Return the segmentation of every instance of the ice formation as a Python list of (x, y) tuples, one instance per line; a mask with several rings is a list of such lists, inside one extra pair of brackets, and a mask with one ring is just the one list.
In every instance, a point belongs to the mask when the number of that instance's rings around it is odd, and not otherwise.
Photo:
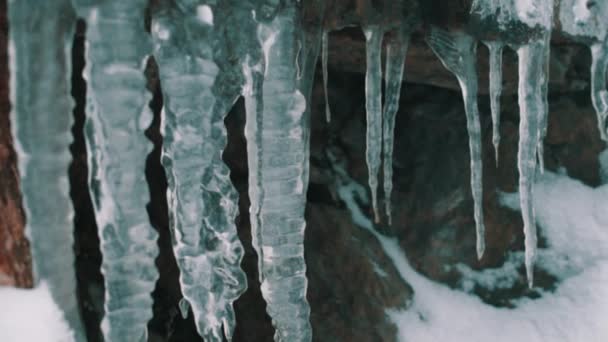
[(488, 48), (490, 55), (489, 65), (490, 69), (490, 73), (489, 86), (491, 106), (491, 114), (493, 125), (493, 137), (492, 141), (495, 149), (495, 158), (497, 167), (499, 163), (500, 129), (500, 113), (501, 109), (500, 104), (500, 100), (502, 92), (502, 83), (503, 79), (502, 74), (502, 57), (504, 45), (502, 42), (490, 41), (484, 43)]
[(143, 73), (146, 60), (151, 52), (151, 43), (142, 20), (147, 2), (143, 0), (125, 2), (121, 0), (103, 1), (74, 0), (74, 6), (87, 23), (86, 66), (83, 76), (87, 82), (87, 97), (85, 133), (89, 168), (89, 188), (99, 229), (100, 245), (103, 257), (101, 269), (105, 283), (105, 313), (102, 323), (102, 331), (106, 341), (147, 341), (147, 323), (152, 316), (152, 300), (151, 295), (158, 277), (155, 261), (158, 252), (156, 231), (150, 226), (146, 206), (149, 196), (148, 186), (145, 177), (145, 164), (151, 145), (143, 133), (151, 122), (151, 113), (147, 105), (151, 97), (146, 88), (146, 80)]
[[(230, 341), (235, 325), (235, 317), (232, 303), (245, 291), (247, 284), (246, 277), (240, 266), (244, 251), (236, 233), (235, 219), (239, 197), (230, 181), (228, 168), (222, 160), (222, 152), (227, 142), (227, 133), (223, 121), (228, 111), (238, 96), (238, 87), (223, 87), (228, 72), (214, 61), (225, 56), (225, 51), (214, 49), (213, 42), (219, 39), (228, 16), (221, 7), (210, 3), (191, 6), (165, 6), (157, 10), (153, 17), (152, 32), (155, 43), (155, 57), (159, 65), (164, 98), (163, 125), (164, 144), (162, 158), (169, 184), (168, 199), (174, 245), (174, 251), (180, 272), (180, 283), (185, 302), (192, 309), (198, 332), (207, 341), (223, 341), (224, 334)], [(183, 41), (184, 36), (193, 37), (191, 41)], [(182, 310), (187, 313), (187, 306)]]
[(13, 133), (18, 154), (21, 185), (27, 219), (26, 232), (31, 244), (35, 280), (47, 282), (52, 298), (63, 311), (66, 320), (78, 339), (84, 337), (77, 304), (74, 265), (72, 220), (73, 210), (69, 195), (68, 168), (71, 159), (69, 149), (71, 141), (72, 111), (73, 103), (70, 94), (70, 79), (71, 69), (69, 61), (76, 17), (68, 0), (41, 2), (33, 0), (10, 1), (9, 16), (11, 35), (10, 41), (11, 97), (12, 108), (11, 117)]
[(481, 132), (477, 99), (478, 86), (476, 66), (476, 56), (477, 44), (473, 37), (464, 33), (451, 34), (438, 28), (432, 28), (428, 38), (428, 43), (447, 69), (451, 71), (457, 77), (463, 95), (469, 140), (471, 171), (471, 185), (474, 204), (474, 215), (477, 239), (476, 248), (478, 259), (483, 256), (485, 249), (485, 227), (483, 219), (483, 208), (482, 204), (483, 198), (482, 171)]
[(598, 124), (601, 136), (604, 141), (608, 141), (608, 92), (606, 89), (606, 74), (608, 67), (608, 3), (604, 1), (574, 0), (562, 0), (561, 2), (559, 18), (564, 32), (573, 38), (588, 45), (590, 48), (592, 57), (591, 74), (591, 88), (592, 102), (597, 114)]
[(365, 82), (366, 118), (367, 122), (366, 151), (366, 160), (368, 168), (369, 178), (369, 186), (371, 191), (373, 211), (376, 223), (380, 221), (377, 193), (378, 189), (378, 176), (381, 162), (382, 134), (382, 94), (381, 90), (382, 75), (381, 58), (382, 44), (384, 33), (384, 28), (378, 25), (375, 25), (364, 28), (366, 43), (366, 62), (367, 68)]
[[(9, 1), (11, 33), (11, 90), (13, 133), (16, 139), (28, 223), (27, 230), (32, 243), (36, 278), (45, 281), (79, 341), (84, 337), (76, 303), (72, 254), (72, 210), (68, 193), (67, 174), (72, 110), (69, 94), (69, 49), (77, 14), (87, 20), (87, 122), (85, 127), (90, 174), (89, 185), (95, 208), (103, 256), (102, 270), (106, 286), (105, 318), (101, 326), (107, 341), (141, 341), (146, 339), (146, 323), (151, 317), (151, 293), (158, 275), (153, 261), (157, 254), (156, 233), (150, 226), (145, 208), (149, 196), (143, 168), (150, 146), (143, 133), (150, 122), (144, 65), (151, 54), (158, 64), (164, 99), (162, 162), (168, 177), (168, 196), (174, 252), (180, 271), (180, 283), (184, 298), (179, 307), (185, 314), (192, 308), (199, 334), (209, 341), (230, 340), (236, 324), (233, 303), (247, 288), (246, 278), (239, 266), (244, 253), (234, 225), (238, 199), (221, 156), (227, 140), (223, 119), (240, 95), (245, 98), (252, 244), (258, 255), (260, 282), (277, 341), (310, 341), (312, 337), (304, 255), (304, 213), (309, 172), (310, 136), (310, 98), (317, 60), (321, 53), (326, 118), (331, 118), (327, 92), (328, 30), (322, 17), (316, 24), (302, 25), (302, 1), (292, 0), (162, 0), (149, 4), (147, 0), (60, 0), (41, 3), (30, 0)], [(472, 193), (479, 259), (484, 253), (481, 129), (477, 99), (476, 42), (483, 41), (490, 49), (490, 86), (494, 149), (498, 163), (503, 47), (514, 48), (519, 58), (519, 199), (525, 231), (525, 263), (531, 287), (537, 242), (533, 190), (537, 169), (543, 170), (543, 139), (547, 131), (550, 34), (553, 26), (554, 0), (474, 0), (471, 10), (471, 24), (463, 31), (448, 32), (430, 25), (427, 42), (447, 69), (457, 77), (463, 96), (469, 139)], [(391, 222), (392, 163), (395, 125), (411, 26), (405, 18), (400, 28), (369, 20), (362, 23), (366, 41), (365, 95), (367, 126), (366, 158), (375, 221), (381, 220), (378, 208), (378, 178), (382, 160), (386, 215)], [(605, 82), (608, 65), (608, 6), (604, 1), (561, 0), (559, 17), (564, 33), (589, 45), (593, 56), (591, 91), (602, 139), (608, 140), (608, 93)], [(382, 41), (387, 41), (384, 104), (382, 100)], [(146, 32), (144, 19), (151, 4), (151, 36)], [(325, 10), (325, 1), (315, 0), (316, 9)]]
[(279, 9), (270, 9), (257, 15), (257, 37), (262, 53), (259, 63), (245, 65), (247, 118), (246, 135), (248, 148), (252, 233), (254, 247), (258, 254), (262, 294), (267, 302), (267, 310), (276, 329), (275, 341), (309, 341), (313, 338), (309, 319), (310, 309), (306, 299), (307, 282), (304, 255), (304, 231), (305, 227), (304, 212), (306, 193), (308, 163), (307, 138), (308, 123), (305, 122), (306, 100), (298, 84), (296, 70), (293, 66), (298, 48), (297, 9), (293, 2)]
[(393, 186), (393, 159), (394, 137), (395, 121), (398, 110), (402, 83), (403, 83), (404, 65), (410, 38), (409, 34), (404, 27), (398, 30), (394, 39), (387, 44), (386, 54), (385, 97), (382, 122), (383, 134), (382, 153), (383, 151), (383, 177), (385, 201), (385, 210), (389, 225), (392, 223), (392, 218), (391, 197)]

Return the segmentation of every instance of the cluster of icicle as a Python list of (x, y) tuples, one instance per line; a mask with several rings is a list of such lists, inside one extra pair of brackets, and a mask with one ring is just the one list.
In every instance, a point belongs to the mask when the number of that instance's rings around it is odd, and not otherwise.
[[(145, 207), (149, 195), (143, 169), (150, 146), (143, 134), (151, 118), (143, 69), (151, 55), (158, 62), (164, 98), (162, 125), (164, 140), (162, 163), (168, 173), (170, 220), (183, 297), (180, 306), (185, 316), (191, 307), (199, 334), (207, 341), (231, 340), (235, 325), (233, 303), (248, 287), (240, 263), (244, 253), (235, 228), (238, 198), (221, 155), (228, 140), (223, 120), (239, 96), (245, 99), (250, 208), (253, 244), (258, 256), (262, 293), (276, 330), (275, 341), (311, 341), (310, 309), (306, 299), (307, 284), (303, 242), (305, 226), (304, 213), (309, 170), (310, 96), (319, 49), (327, 88), (328, 34), (320, 27), (301, 27), (298, 0), (162, 0), (152, 7), (151, 34), (146, 31), (144, 21), (148, 0), (13, 0), (9, 1), (12, 117), (36, 276), (48, 282), (79, 342), (85, 340), (76, 302), (72, 246), (72, 210), (67, 183), (72, 106), (69, 91), (71, 41), (77, 17), (87, 20), (86, 68), (87, 97), (85, 134), (88, 154), (89, 186), (99, 228), (106, 293), (102, 331), (106, 341), (146, 341), (146, 324), (152, 315), (150, 294), (159, 275), (153, 263), (157, 254), (156, 233), (150, 226)], [(494, 148), (498, 151), (502, 52), (505, 45), (516, 50), (519, 58), (520, 141), (518, 159), (521, 205), (524, 222), (527, 276), (532, 286), (536, 241), (532, 189), (538, 160), (542, 171), (542, 141), (546, 133), (549, 43), (553, 20), (554, 0), (478, 0), (473, 3), (470, 17), (495, 29), (495, 39), (482, 41), (490, 49), (490, 85)], [(367, 48), (365, 90), (368, 127), (366, 156), (375, 218), (380, 221), (377, 192), (379, 171), (383, 160), (386, 215), (391, 220), (393, 134), (410, 34), (414, 28), (405, 20), (386, 43), (385, 90), (383, 104), (381, 51), (387, 27), (369, 24), (363, 27)], [(426, 41), (449, 71), (457, 77), (463, 93), (471, 156), (471, 179), (479, 258), (484, 254), (481, 134), (477, 101), (476, 40), (474, 33), (448, 32), (432, 27)], [(585, 0), (562, 0), (560, 18), (564, 32), (590, 46), (592, 53), (592, 95), (602, 137), (607, 140), (608, 96), (606, 89), (608, 6), (603, 3)]]

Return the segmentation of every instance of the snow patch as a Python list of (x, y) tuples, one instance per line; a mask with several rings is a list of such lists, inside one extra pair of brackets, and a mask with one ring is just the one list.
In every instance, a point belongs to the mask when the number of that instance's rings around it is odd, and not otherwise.
[[(398, 327), (399, 340), (404, 341), (429, 342), (433, 341), (500, 342), (524, 341), (529, 342), (599, 342), (608, 340), (608, 326), (605, 321), (608, 316), (608, 251), (608, 206), (608, 186), (593, 189), (566, 176), (546, 172), (535, 186), (535, 207), (541, 230), (548, 240), (549, 249), (540, 255), (539, 267), (550, 266), (551, 256), (562, 256), (561, 261), (577, 272), (562, 275), (563, 280), (554, 293), (543, 292), (540, 299), (520, 299), (514, 309), (499, 308), (483, 303), (478, 297), (448, 287), (425, 278), (414, 270), (396, 240), (385, 237), (375, 230), (372, 222), (362, 211), (357, 202), (367, 203), (366, 194), (360, 191), (361, 186), (349, 177), (341, 166), (334, 166), (339, 179), (337, 192), (350, 212), (354, 223), (374, 234), (402, 277), (415, 289), (412, 305), (406, 310), (386, 310), (388, 314)], [(502, 203), (514, 208), (519, 206), (518, 194), (504, 194), (500, 196)], [(486, 273), (486, 280), (493, 278), (495, 274)]]
[(7, 342), (24, 342), (28, 341), (45, 342), (74, 342), (73, 334), (63, 317), (61, 311), (52, 298), (50, 292), (46, 283), (42, 282), (37, 288), (30, 290), (0, 287), (0, 301), (2, 307), (0, 311), (0, 341)]

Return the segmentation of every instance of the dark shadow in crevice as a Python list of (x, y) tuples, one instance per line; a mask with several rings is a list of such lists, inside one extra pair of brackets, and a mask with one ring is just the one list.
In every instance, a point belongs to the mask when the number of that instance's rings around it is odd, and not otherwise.
[(73, 112), (74, 124), (72, 128), (73, 142), (70, 146), (70, 150), (73, 160), (69, 168), (70, 195), (74, 206), (74, 234), (75, 268), (78, 288), (77, 292), (81, 315), (89, 342), (102, 341), (100, 325), (103, 314), (103, 307), (104, 289), (103, 278), (100, 270), (101, 262), (100, 242), (98, 237), (94, 211), (88, 187), (88, 178), (87, 155), (84, 133), (86, 97), (87, 85), (82, 75), (85, 65), (85, 39), (86, 25), (83, 20), (78, 20), (72, 48), (72, 58), (71, 93), (75, 103)]

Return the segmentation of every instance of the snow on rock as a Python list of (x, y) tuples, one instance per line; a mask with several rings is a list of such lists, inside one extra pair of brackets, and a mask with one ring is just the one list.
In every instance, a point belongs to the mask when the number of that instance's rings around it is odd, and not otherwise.
[[(524, 299), (517, 302), (514, 309), (498, 308), (484, 303), (477, 297), (429, 280), (414, 270), (396, 240), (385, 237), (376, 231), (372, 222), (360, 208), (358, 202), (369, 203), (362, 186), (351, 179), (342, 168), (337, 167), (336, 173), (339, 177), (338, 194), (349, 210), (354, 223), (374, 234), (403, 277), (413, 288), (415, 293), (412, 305), (406, 310), (386, 310), (399, 328), (399, 340), (404, 341), (430, 342), (435, 341), (458, 341), (475, 342), (479, 341), (574, 342), (580, 341), (599, 342), (608, 340), (608, 326), (604, 323), (608, 314), (608, 289), (605, 285), (608, 280), (608, 221), (608, 185), (593, 189), (564, 175), (545, 173), (535, 185), (535, 195), (534, 203), (542, 234), (547, 237), (549, 248), (542, 254), (540, 266), (551, 269), (553, 257), (562, 257), (561, 262), (576, 272), (562, 274), (561, 281), (554, 293), (544, 292), (539, 299)], [(501, 204), (514, 208), (519, 206), (519, 197), (517, 193), (502, 195)], [(488, 273), (481, 278), (491, 281), (497, 275)], [(508, 261), (521, 263), (523, 258), (516, 255), (514, 260)], [(507, 276), (499, 286), (509, 286)]]
[(41, 282), (37, 288), (29, 290), (3, 287), (0, 287), (0, 303), (2, 303), (2, 310), (0, 310), (0, 341), (7, 342), (23, 342), (27, 341), (46, 342), (71, 342), (75, 341), (73, 334), (63, 316), (61, 311), (57, 305), (53, 300), (49, 288), (45, 282)]

